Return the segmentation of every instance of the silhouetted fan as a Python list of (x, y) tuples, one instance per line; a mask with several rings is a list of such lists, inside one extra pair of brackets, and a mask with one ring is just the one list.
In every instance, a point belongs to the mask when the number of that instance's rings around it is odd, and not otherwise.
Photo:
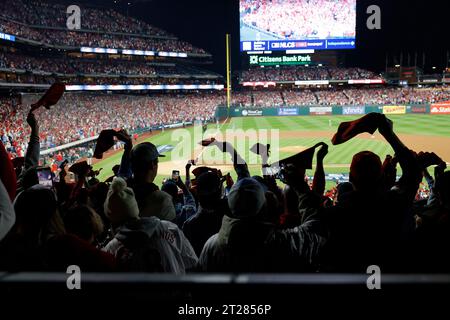
[(62, 83), (54, 83), (39, 100), (35, 103), (31, 105), (31, 111), (33, 111), (39, 108), (39, 107), (43, 106), (47, 109), (54, 105), (59, 101), (63, 94), (65, 90), (65, 85)]
[(69, 168), (69, 171), (74, 173), (78, 175), (82, 175), (82, 174), (87, 172), (88, 170), (92, 168), (91, 166), (87, 164), (87, 161), (82, 161), (74, 164)]
[(381, 119), (384, 115), (377, 113), (370, 113), (358, 119), (353, 121), (346, 122), (342, 122), (339, 126), (337, 133), (333, 136), (332, 141), (333, 145), (341, 144), (351, 139), (357, 135), (361, 133), (367, 132), (373, 134), (377, 129)]
[(211, 172), (216, 173), (220, 176), (222, 176), (219, 169), (203, 166), (202, 167), (198, 167), (193, 170), (192, 169), (192, 174), (196, 177), (197, 177), (206, 172)]
[(12, 158), (12, 162), (14, 169), (19, 168), (24, 166), (25, 158), (23, 157), (17, 157), (13, 159)]
[(102, 130), (97, 140), (96, 146), (94, 152), (94, 158), (98, 159), (102, 159), (103, 157), (103, 153), (110, 149), (114, 144), (114, 136), (116, 135), (116, 131), (111, 129)]

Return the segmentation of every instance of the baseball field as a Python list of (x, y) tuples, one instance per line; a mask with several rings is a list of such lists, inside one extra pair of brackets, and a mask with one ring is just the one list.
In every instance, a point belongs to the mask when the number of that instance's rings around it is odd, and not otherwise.
[[(347, 173), (353, 155), (359, 151), (368, 150), (375, 152), (383, 159), (388, 154), (392, 155), (393, 151), (377, 131), (374, 135), (362, 134), (342, 145), (332, 146), (330, 140), (341, 122), (355, 120), (359, 116), (296, 116), (294, 117), (250, 117), (232, 118), (220, 125), (210, 124), (207, 131), (203, 137), (200, 127), (172, 130), (156, 133), (150, 136), (144, 136), (137, 142), (150, 141), (162, 150), (166, 157), (160, 158), (159, 171), (156, 183), (160, 184), (162, 179), (171, 177), (172, 170), (180, 170), (183, 176), (185, 163), (191, 159), (197, 159), (201, 165), (209, 165), (220, 168), (223, 173), (232, 171), (229, 156), (224, 156), (214, 147), (205, 148), (198, 143), (203, 138), (214, 137), (219, 140), (226, 140), (232, 143), (248, 162), (251, 173), (261, 175), (260, 163), (255, 155), (249, 152), (249, 148), (257, 141), (272, 144), (272, 156), (269, 162), (284, 158), (297, 153), (321, 141), (326, 142), (329, 146), (329, 152), (324, 161), (326, 173), (334, 174)], [(450, 163), (450, 115), (409, 114), (388, 116), (394, 123), (394, 130), (408, 147), (415, 151), (433, 151), (443, 158), (446, 162)], [(111, 170), (115, 163), (119, 165), (122, 151), (106, 153), (104, 159), (95, 163), (94, 168), (103, 168), (100, 175), (101, 180), (113, 175)], [(308, 174), (313, 175), (312, 169)]]

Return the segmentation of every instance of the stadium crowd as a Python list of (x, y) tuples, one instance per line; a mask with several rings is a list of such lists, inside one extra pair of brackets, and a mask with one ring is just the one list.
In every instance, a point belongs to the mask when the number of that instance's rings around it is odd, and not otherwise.
[[(450, 174), (444, 161), (437, 154), (409, 149), (396, 134), (392, 121), (382, 114), (370, 114), (336, 133), (333, 142), (344, 143), (359, 132), (377, 129), (394, 151), (395, 157), (387, 156), (385, 160), (368, 150), (355, 154), (350, 167), (350, 182), (339, 184), (334, 192), (325, 194), (325, 173), (323, 162), (329, 147), (324, 143), (318, 147), (315, 173), (311, 185), (305, 179), (305, 167), (313, 160), (314, 148), (300, 154), (275, 177), (267, 169), (268, 147), (262, 144), (256, 149), (262, 160), (262, 174), (251, 177), (246, 163), (228, 141), (203, 140), (204, 148), (214, 148), (231, 156), (237, 181), (213, 168), (198, 166), (193, 170), (191, 161), (186, 164), (185, 173), (167, 180), (160, 187), (154, 183), (158, 173), (160, 154), (151, 142), (135, 144), (132, 137), (125, 131), (110, 131), (96, 142), (95, 152), (105, 152), (110, 148), (108, 136), (115, 137), (124, 144), (122, 156), (108, 182), (100, 182), (95, 171), (84, 161), (66, 169), (61, 155), (58, 163), (62, 168), (57, 181), (50, 182), (39, 166), (41, 131), (62, 132), (58, 138), (70, 140), (71, 131), (62, 118), (49, 125), (44, 123), (53, 109), (61, 111), (75, 123), (86, 123), (76, 115), (76, 110), (63, 103), (63, 108), (52, 107), (35, 114), (22, 109), (27, 119), (20, 123), (25, 133), (23, 139), (29, 141), (24, 160), (12, 162), (0, 143), (0, 271), (53, 271), (66, 272), (68, 265), (76, 265), (85, 272), (163, 272), (175, 274), (190, 272), (242, 273), (263, 272), (343, 272), (366, 273), (367, 266), (378, 265), (384, 273), (401, 272), (447, 272), (450, 266), (449, 251)], [(140, 125), (122, 117), (114, 106), (88, 112), (109, 128)], [(417, 192), (424, 192), (420, 183), (425, 175), (430, 191), (427, 199), (416, 201)], [(163, 110), (158, 109), (142, 121), (154, 121)], [(130, 111), (132, 100), (128, 100), (124, 110)], [(434, 166), (434, 179), (426, 170)], [(402, 168), (400, 180), (396, 173), (398, 165)], [(278, 184), (280, 178), (286, 185)], [(209, 100), (207, 96), (200, 104)]]
[[(45, 149), (51, 148), (98, 135), (105, 128), (125, 129), (132, 133), (138, 130), (146, 130), (176, 123), (191, 122), (198, 120), (208, 121), (214, 118), (215, 109), (221, 98), (217, 93), (194, 93), (192, 94), (166, 94), (147, 96), (106, 95), (66, 94), (56, 107), (44, 112), (40, 110), (35, 113), (40, 123), (40, 148)], [(29, 129), (26, 123), (27, 110), (37, 97), (30, 95), (20, 97), (2, 99), (0, 112), (0, 136), (8, 152), (13, 156), (22, 156), (27, 148)], [(58, 122), (58, 129), (54, 126)]]
[(180, 40), (168, 39), (157, 39), (139, 36), (119, 34), (98, 33), (81, 31), (72, 31), (53, 29), (34, 28), (26, 25), (19, 24), (15, 22), (0, 19), (0, 31), (17, 36), (23, 39), (31, 40), (50, 45), (55, 45), (80, 48), (81, 47), (96, 47), (115, 49), (126, 49), (171, 52), (178, 52), (204, 54), (207, 52), (202, 49), (197, 48), (186, 42)]
[[(8, 19), (19, 21), (25, 24), (39, 26), (47, 27), (66, 28), (67, 16), (67, 6), (44, 1), (5, 0), (0, 3), (0, 15)], [(165, 31), (138, 20), (132, 17), (123, 15), (111, 9), (88, 7), (80, 6), (82, 14), (82, 29), (107, 32), (116, 32), (142, 34), (164, 37), (174, 37)]]
[(23, 55), (16, 52), (12, 53), (6, 52), (7, 53), (0, 52), (0, 68), (17, 69), (23, 69), (29, 71), (40, 71), (53, 73), (70, 74), (96, 74), (100, 73), (105, 74), (144, 75), (183, 75), (187, 76), (194, 75), (209, 75), (212, 73), (191, 66), (185, 67), (179, 64), (169, 63), (156, 64), (150, 62), (135, 60), (98, 59), (66, 58), (57, 56), (51, 59), (47, 57), (38, 57), (27, 55)]
[(251, 95), (252, 106), (257, 107), (266, 107), (284, 105), (300, 106), (305, 105), (357, 105), (380, 104), (416, 104), (435, 103), (448, 100), (450, 99), (450, 90), (445, 87), (424, 88), (420, 89), (416, 88), (381, 88), (376, 87), (372, 88), (357, 88), (339, 89), (335, 88), (323, 89), (305, 89), (301, 90), (285, 89), (257, 90), (247, 91), (247, 94)]
[(275, 67), (253, 68), (242, 72), (239, 80), (242, 82), (269, 81), (287, 81), (291, 82), (295, 81), (318, 80), (358, 80), (369, 79), (373, 80), (378, 79), (382, 79), (382, 77), (371, 71), (358, 68), (342, 68), (323, 66), (290, 66), (288, 67)]
[(242, 22), (258, 30), (269, 34), (277, 39), (316, 39), (339, 38), (355, 38), (356, 23), (355, 21), (356, 11), (355, 1), (349, 0), (340, 1), (326, 0), (292, 0), (283, 2), (266, 0), (246, 0), (241, 2), (241, 18)]
[(58, 81), (66, 83), (70, 85), (181, 85), (208, 85), (217, 84), (223, 82), (219, 79), (208, 79), (200, 78), (194, 75), (179, 75), (175, 76), (169, 75), (113, 75), (103, 76), (102, 74), (96, 75), (78, 75), (74, 76), (68, 75), (44, 75), (40, 73), (16, 73), (8, 73), (0, 74), (0, 82), (28, 84), (50, 84)]

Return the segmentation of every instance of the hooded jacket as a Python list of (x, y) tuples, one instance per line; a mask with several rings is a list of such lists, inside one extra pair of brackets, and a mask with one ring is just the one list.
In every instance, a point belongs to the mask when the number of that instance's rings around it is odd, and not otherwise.
[[(309, 272), (316, 271), (319, 252), (325, 241), (327, 233), (323, 228), (317, 211), (303, 212), (303, 223), (299, 226), (292, 229), (284, 230), (277, 229), (275, 225), (259, 221), (257, 217), (244, 219), (224, 216), (220, 230), (207, 241), (199, 258), (199, 266), (203, 271), (214, 272)], [(300, 203), (304, 202), (300, 199)]]
[[(116, 257), (126, 255), (136, 254), (144, 249), (147, 253), (145, 254), (139, 254), (137, 263), (133, 264), (133, 270), (128, 271), (157, 271), (168, 272), (176, 274), (184, 274), (187, 269), (193, 268), (196, 264), (198, 259), (190, 243), (176, 225), (168, 221), (163, 221), (156, 217), (145, 217), (140, 219), (131, 221), (120, 227), (114, 239), (107, 244), (104, 250), (112, 254)], [(160, 270), (155, 270), (155, 257), (160, 260)], [(152, 257), (152, 261), (143, 261), (148, 258), (148, 252)]]

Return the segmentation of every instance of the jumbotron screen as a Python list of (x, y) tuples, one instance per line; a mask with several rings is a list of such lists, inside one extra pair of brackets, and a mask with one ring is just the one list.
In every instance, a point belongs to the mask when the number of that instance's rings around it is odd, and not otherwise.
[(269, 51), (305, 49), (324, 50), (351, 49), (355, 48), (356, 28), (356, 0), (240, 0), (240, 31), (241, 51)]

